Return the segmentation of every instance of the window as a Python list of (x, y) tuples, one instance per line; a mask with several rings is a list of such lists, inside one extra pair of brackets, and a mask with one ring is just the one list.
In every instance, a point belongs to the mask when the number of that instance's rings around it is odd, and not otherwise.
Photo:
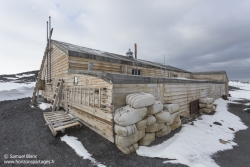
[(74, 77), (74, 85), (77, 85), (78, 83), (78, 77)]
[(132, 75), (141, 75), (141, 70), (136, 69), (132, 69)]

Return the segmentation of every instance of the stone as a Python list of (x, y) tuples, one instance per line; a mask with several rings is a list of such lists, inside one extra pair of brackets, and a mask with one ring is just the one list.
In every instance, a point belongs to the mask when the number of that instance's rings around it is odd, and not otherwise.
[(170, 113), (166, 111), (162, 111), (154, 115), (156, 119), (156, 122), (159, 123), (163, 123), (169, 121), (170, 121)]
[(147, 108), (147, 113), (148, 115), (152, 115), (157, 113), (163, 110), (163, 104), (159, 101), (155, 101), (154, 104), (153, 104), (148, 107)]
[(222, 126), (222, 124), (218, 122), (214, 122), (213, 124), (217, 125)]
[(145, 136), (145, 130), (138, 130), (137, 132), (128, 136), (123, 137), (125, 136), (123, 136), (115, 135), (115, 141), (116, 145), (120, 148), (126, 148), (135, 143)]
[(126, 96), (126, 104), (131, 106), (136, 109), (139, 108), (146, 107), (151, 105), (154, 104), (155, 100), (154, 96), (153, 95), (148, 93), (143, 93), (144, 92), (140, 93), (136, 93), (130, 94)]
[(161, 130), (156, 132), (155, 135), (156, 133), (156, 137), (162, 137), (170, 133), (171, 131), (171, 127), (166, 125), (161, 129)]
[(155, 140), (155, 133), (146, 133), (144, 137), (140, 140), (139, 140), (138, 144), (141, 146), (145, 146), (148, 145)]
[(144, 108), (139, 108), (135, 109), (127, 105), (127, 106), (120, 108), (115, 111), (114, 120), (115, 123), (121, 126), (128, 126), (136, 123), (142, 120), (146, 117), (147, 113), (147, 108), (143, 107)]
[(116, 134), (120, 136), (128, 136), (135, 133), (136, 131), (137, 133), (137, 129), (135, 124), (128, 126), (124, 127), (116, 124), (115, 125), (114, 129)]
[(167, 110), (170, 114), (172, 114), (178, 111), (179, 111), (179, 104), (164, 104), (163, 110)]
[(146, 131), (147, 132), (156, 132), (160, 130), (164, 127), (164, 123), (156, 123), (150, 126), (147, 126)]

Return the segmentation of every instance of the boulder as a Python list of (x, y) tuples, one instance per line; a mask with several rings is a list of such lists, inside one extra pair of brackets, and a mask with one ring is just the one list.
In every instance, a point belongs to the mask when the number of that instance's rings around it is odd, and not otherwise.
[(173, 124), (170, 125), (172, 131), (178, 128), (178, 126), (179, 128), (181, 124), (181, 120), (179, 115), (175, 117)]
[(164, 123), (156, 123), (150, 126), (147, 126), (146, 131), (147, 132), (156, 132), (160, 130), (164, 127)]
[(163, 123), (169, 121), (170, 117), (170, 113), (166, 111), (162, 111), (160, 112), (156, 114), (155, 113), (156, 122), (159, 123)]
[(114, 129), (116, 134), (120, 136), (128, 136), (135, 133), (136, 131), (137, 133), (137, 129), (135, 124), (128, 126), (124, 127), (116, 124), (115, 125)]
[(211, 109), (203, 108), (199, 110), (201, 111), (199, 112), (207, 113), (205, 114), (209, 114), (213, 111)]
[(200, 98), (199, 101), (200, 103), (211, 104), (214, 102), (214, 99), (212, 98), (205, 97), (207, 98)]
[(156, 132), (155, 135), (156, 133), (156, 137), (161, 137), (166, 135), (170, 133), (171, 131), (171, 127), (166, 125), (161, 129), (161, 130)]
[(213, 104), (199, 103), (199, 107), (202, 108), (207, 108), (211, 109), (213, 106)]
[(171, 114), (176, 112), (179, 111), (179, 104), (164, 104), (164, 106), (163, 110), (166, 110)]
[(114, 120), (115, 123), (121, 126), (128, 126), (136, 123), (142, 120), (146, 117), (147, 113), (147, 109), (145, 107), (141, 108), (139, 108), (135, 109), (127, 105), (127, 106), (120, 108), (115, 111)]
[(155, 140), (155, 133), (146, 133), (144, 137), (140, 140), (139, 140), (138, 144), (141, 146), (145, 146), (148, 145)]
[(148, 115), (152, 115), (157, 113), (163, 110), (163, 104), (159, 101), (155, 101), (154, 104), (153, 104), (148, 107), (147, 106), (147, 111)]
[(138, 143), (135, 143), (131, 145), (126, 148), (122, 148), (118, 147), (123, 153), (128, 154), (132, 154), (136, 153), (136, 151), (139, 147)]
[(139, 130), (144, 129), (146, 129), (148, 120), (147, 121), (147, 117), (146, 119), (140, 121), (135, 124), (137, 129)]
[(147, 120), (147, 126), (148, 126), (152, 125), (156, 123), (156, 118), (152, 115), (148, 115)]
[(126, 104), (130, 105), (131, 106), (136, 109), (139, 108), (146, 107), (151, 105), (154, 104), (155, 100), (154, 96), (152, 94), (146, 93), (132, 93), (134, 94), (130, 94), (126, 96)]
[(126, 148), (135, 143), (145, 136), (145, 129), (143, 130), (139, 130), (135, 133), (128, 136), (123, 137), (125, 136), (123, 136), (115, 135), (115, 141), (116, 145), (120, 148)]

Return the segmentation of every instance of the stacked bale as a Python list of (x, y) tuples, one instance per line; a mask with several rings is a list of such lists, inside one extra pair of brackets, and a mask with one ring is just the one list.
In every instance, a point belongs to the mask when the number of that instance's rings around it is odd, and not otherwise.
[(214, 100), (215, 99), (207, 97), (205, 98), (200, 98), (199, 100), (199, 104), (200, 112), (207, 113), (205, 114), (210, 114), (212, 112), (216, 110), (216, 105), (213, 104)]
[(155, 140), (155, 137), (161, 137), (168, 134), (173, 130), (180, 126), (181, 124), (179, 113), (179, 104), (168, 104), (164, 105), (159, 101), (155, 101), (154, 96), (150, 94), (146, 93), (135, 93), (126, 96), (126, 102), (127, 106), (120, 108), (115, 111), (114, 119), (115, 125), (115, 131), (116, 135), (115, 140), (117, 146), (123, 153), (128, 154), (134, 154), (140, 145), (148, 145)]

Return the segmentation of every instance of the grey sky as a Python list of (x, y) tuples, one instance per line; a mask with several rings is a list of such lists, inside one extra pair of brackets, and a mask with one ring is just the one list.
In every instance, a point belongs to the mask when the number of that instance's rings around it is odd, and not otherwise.
[(138, 46), (138, 58), (163, 63), (164, 60), (162, 55), (169, 54), (166, 58), (166, 64), (190, 71), (205, 71), (226, 70), (230, 79), (250, 80), (250, 0), (244, 0), (239, 1), (231, 0), (187, 0), (189, 1), (177, 0), (173, 1), (167, 0), (139, 0), (135, 1), (129, 0), (119, 0), (85, 1), (81, 0), (77, 1), (40, 1), (24, 0), (20, 1), (6, 0), (1, 2), (0, 9), (0, 47), (0, 74), (15, 73), (39, 69), (46, 43), (46, 23), (49, 15), (52, 17), (53, 39), (92, 48), (124, 55), (130, 47), (133, 51), (133, 44), (136, 42)]

